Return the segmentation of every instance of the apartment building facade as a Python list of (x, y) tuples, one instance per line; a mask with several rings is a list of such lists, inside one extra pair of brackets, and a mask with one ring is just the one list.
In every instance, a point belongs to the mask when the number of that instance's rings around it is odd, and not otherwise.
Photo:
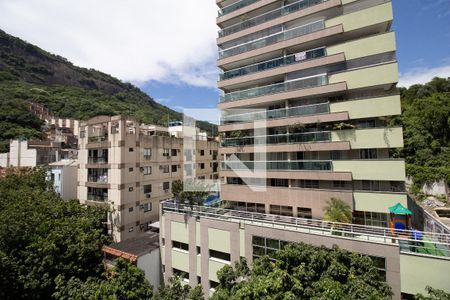
[[(189, 206), (173, 201), (162, 202), (160, 244), (164, 277), (166, 281), (173, 275), (179, 275), (189, 285), (202, 284), (205, 295), (211, 295), (218, 283), (217, 271), (244, 256), (251, 263), (255, 258), (272, 253), (288, 242), (303, 242), (315, 245), (337, 246), (373, 258), (380, 272), (392, 289), (395, 299), (407, 298), (417, 293), (424, 293), (427, 285), (449, 291), (450, 280), (446, 275), (450, 269), (450, 234), (422, 233), (431, 244), (443, 251), (423, 255), (409, 232), (400, 238), (388, 229), (388, 207), (400, 203), (407, 207), (404, 161), (393, 158), (391, 149), (404, 147), (402, 128), (389, 126), (389, 118), (401, 114), (400, 97), (395, 89), (398, 79), (395, 34), (390, 30), (393, 18), (391, 1), (381, 0), (215, 0), (220, 9), (217, 24), (220, 28), (218, 40), (220, 77), (218, 87), (223, 91), (218, 105), (222, 112), (220, 128), (222, 139), (219, 151), (221, 162), (221, 200), (227, 206), (219, 209), (201, 206)], [(339, 224), (340, 234), (333, 233), (336, 224), (323, 221), (323, 209), (331, 198), (340, 198), (352, 208), (354, 224)]]
[(195, 149), (184, 154), (184, 139), (170, 136), (167, 128), (149, 125), (143, 125), (136, 121), (122, 116), (109, 117), (105, 116), (98, 116), (80, 124), (79, 149), (78, 198), (82, 203), (96, 205), (108, 205), (111, 211), (108, 218), (108, 226), (115, 242), (119, 242), (136, 236), (149, 229), (149, 225), (159, 220), (159, 203), (164, 200), (172, 198), (171, 187), (173, 181), (183, 180), (187, 168), (191, 171), (186, 175), (200, 178), (211, 179), (218, 176), (217, 169), (218, 162), (212, 159), (217, 159), (218, 143), (210, 140), (195, 141)]
[(232, 208), (297, 217), (322, 219), (323, 209), (331, 198), (339, 198), (352, 207), (354, 223), (387, 227), (388, 207), (398, 203), (408, 206), (405, 188), (405, 165), (403, 160), (392, 158), (392, 149), (404, 147), (402, 128), (389, 126), (389, 117), (401, 114), (400, 97), (395, 88), (398, 78), (395, 35), (390, 29), (393, 19), (392, 2), (384, 0), (313, 0), (309, 1), (217, 1), (221, 8), (217, 23), (221, 29), (218, 37), (219, 55), (218, 66), (222, 70), (218, 86), (223, 91), (219, 105), (223, 115), (219, 129), (224, 137), (220, 151), (222, 162), (221, 179), (221, 198), (229, 202)]

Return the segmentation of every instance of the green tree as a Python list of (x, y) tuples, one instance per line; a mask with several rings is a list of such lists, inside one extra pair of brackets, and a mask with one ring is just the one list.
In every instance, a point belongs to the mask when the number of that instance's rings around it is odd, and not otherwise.
[(251, 271), (242, 271), (247, 269), (242, 267), (242, 261), (234, 267), (226, 266), (218, 272), (219, 285), (211, 299), (216, 300), (251, 299), (369, 299), (389, 299), (392, 294), (390, 288), (382, 279), (372, 261), (369, 257), (336, 248), (331, 249), (324, 247), (317, 247), (300, 243), (287, 244), (284, 249), (275, 253), (273, 257), (264, 256), (255, 260)]
[(327, 204), (324, 208), (324, 215), (323, 219), (327, 221), (333, 222), (346, 223), (350, 223), (352, 219), (352, 211), (350, 206), (342, 200), (340, 199), (335, 198), (331, 198), (327, 203)]
[(144, 272), (132, 264), (120, 258), (113, 269), (107, 272), (100, 278), (90, 277), (84, 282), (74, 276), (66, 282), (62, 276), (56, 277), (56, 291), (53, 295), (53, 299), (64, 300), (92, 300), (101, 299), (120, 300), (124, 299), (129, 300), (147, 300), (152, 298), (153, 294), (153, 288), (145, 278)]
[(171, 191), (177, 201), (183, 202), (187, 202), (191, 205), (197, 204), (201, 204), (204, 199), (209, 195), (212, 187), (205, 183), (195, 180), (185, 180), (184, 182), (177, 180), (172, 183), (172, 187)]
[(193, 288), (187, 284), (182, 285), (181, 278), (177, 276), (174, 276), (169, 279), (169, 283), (166, 286), (160, 287), (159, 292), (153, 298), (153, 300), (170, 300), (174, 299), (181, 300), (203, 300), (204, 296), (201, 285), (198, 285), (194, 288)]
[(415, 300), (450, 300), (450, 293), (447, 293), (442, 290), (431, 288), (433, 287), (427, 286), (426, 289), (428, 296), (425, 296), (421, 294), (417, 294), (415, 298), (417, 299)]
[(68, 278), (76, 277), (82, 280), (102, 275), (103, 269), (101, 247), (110, 241), (105, 227), (106, 219), (106, 211), (98, 208), (81, 206), (77, 201), (62, 201), (53, 191), (45, 180), (46, 170), (42, 169), (28, 170), (10, 173), (0, 180), (0, 267), (1, 279), (0, 299), (49, 299), (55, 290), (55, 280), (58, 275)]

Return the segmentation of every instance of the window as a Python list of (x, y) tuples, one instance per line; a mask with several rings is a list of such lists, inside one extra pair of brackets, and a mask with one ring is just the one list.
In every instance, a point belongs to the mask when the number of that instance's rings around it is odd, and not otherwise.
[(200, 156), (204, 156), (205, 153), (204, 150), (200, 150)]
[(332, 151), (331, 154), (331, 159), (334, 160), (339, 160), (343, 159), (343, 151)]
[(310, 189), (318, 189), (319, 187), (319, 181), (317, 180), (297, 180), (293, 182), (296, 187)]
[(135, 189), (133, 187), (129, 187), (129, 192), (131, 192)]
[(220, 283), (211, 280), (209, 281), (210, 287), (210, 289), (216, 289), (219, 284)]
[(196, 248), (197, 252), (197, 255), (200, 255), (201, 253), (201, 249), (198, 245)]
[(293, 216), (293, 213), (292, 206), (284, 206), (274, 205), (270, 205), (270, 214), (280, 215), (287, 216)]
[(347, 187), (347, 183), (344, 181), (333, 181), (333, 187), (335, 188), (340, 188), (338, 189), (345, 188)]
[(188, 244), (176, 241), (172, 241), (172, 248), (181, 249), (179, 250), (189, 251), (189, 246)]
[(172, 165), (171, 168), (172, 173), (173, 172), (177, 172), (177, 165)]
[(201, 284), (201, 277), (199, 276), (197, 276), (197, 284)]
[(170, 149), (166, 148), (164, 148), (163, 151), (163, 156), (170, 156)]
[(380, 189), (380, 182), (378, 181), (362, 180), (361, 182), (362, 186), (362, 190), (375, 191), (379, 191)]
[(152, 149), (150, 148), (144, 148), (143, 155), (144, 155), (144, 159), (150, 159), (152, 155)]
[(170, 188), (170, 182), (163, 182), (163, 190), (168, 191)]
[(171, 149), (171, 156), (177, 156), (177, 149)]
[(161, 168), (164, 174), (165, 173), (169, 173), (169, 165), (162, 165)]
[(146, 185), (145, 186), (144, 184), (143, 189), (144, 194), (148, 194), (152, 192), (152, 185), (150, 184)]
[(273, 179), (270, 179), (271, 186), (280, 187), (288, 187), (288, 180), (286, 179), (277, 179), (271, 178)]
[(360, 159), (376, 159), (377, 157), (377, 149), (360, 149)]
[(133, 172), (134, 169), (133, 168), (129, 168), (129, 172)]
[(269, 257), (273, 257), (276, 252), (281, 249), (285, 247), (288, 243), (289, 242), (266, 238), (257, 236), (253, 236), (252, 238), (253, 252), (253, 258), (257, 258), (261, 256), (268, 255)]
[(386, 227), (388, 226), (388, 214), (386, 213), (381, 213), (365, 211), (354, 211), (353, 214), (353, 223), (361, 225), (371, 226)]
[(369, 256), (371, 259), (376, 268), (377, 268), (381, 278), (382, 278), (382, 280), (386, 281), (386, 261), (384, 257), (370, 256)]
[(143, 174), (146, 175), (151, 175), (152, 173), (152, 167), (150, 166), (147, 166), (143, 167)]
[(134, 152), (134, 148), (129, 148), (129, 152)]
[(152, 210), (152, 203), (147, 203), (143, 205), (144, 212), (147, 212)]
[(299, 207), (297, 209), (297, 214), (299, 218), (313, 219), (312, 218), (312, 210), (311, 208)]
[(132, 207), (130, 207), (129, 210), (129, 212), (133, 212), (134, 208)]
[(230, 254), (229, 253), (219, 252), (221, 251), (211, 250), (210, 248), (209, 253), (210, 258), (214, 258), (222, 260), (229, 261), (231, 260)]
[(358, 128), (374, 128), (375, 126), (375, 120), (365, 120), (363, 121), (359, 121), (358, 124)]
[(200, 169), (205, 169), (205, 164), (204, 163), (200, 163)]

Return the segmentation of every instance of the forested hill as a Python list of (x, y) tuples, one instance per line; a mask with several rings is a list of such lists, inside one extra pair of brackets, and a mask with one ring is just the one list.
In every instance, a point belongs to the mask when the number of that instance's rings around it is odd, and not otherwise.
[(446, 179), (450, 183), (450, 79), (439, 78), (435, 78), (428, 83), (423, 85), (419, 84), (407, 88), (400, 88), (402, 103), (402, 115), (393, 120), (394, 125), (401, 125), (404, 129), (404, 140), (405, 146), (397, 155), (405, 158), (407, 165), (407, 173), (414, 177), (414, 181), (419, 185), (424, 183), (428, 183), (438, 179)]
[[(63, 57), (51, 54), (34, 45), (12, 36), (0, 30), (0, 144), (4, 144), (8, 139), (20, 136), (38, 138), (41, 122), (28, 112), (25, 105), (25, 101), (30, 100), (44, 104), (55, 116), (82, 119), (87, 119), (99, 115), (125, 114), (138, 118), (141, 122), (163, 125), (167, 125), (167, 119), (174, 120), (182, 120), (181, 114), (156, 102), (149, 96), (131, 84), (123, 82), (107, 74), (91, 69), (77, 67)], [(199, 122), (200, 128), (210, 131), (212, 125), (205, 122)]]

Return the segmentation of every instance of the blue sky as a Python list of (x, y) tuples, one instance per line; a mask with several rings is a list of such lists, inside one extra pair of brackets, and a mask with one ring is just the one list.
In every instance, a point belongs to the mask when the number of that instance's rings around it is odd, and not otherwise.
[[(160, 103), (180, 111), (184, 108), (214, 108), (218, 104), (219, 91), (215, 88), (218, 70), (216, 66), (217, 48), (215, 44), (218, 29), (216, 25), (217, 7), (214, 0), (133, 0), (133, 6), (122, 0), (77, 0), (77, 6), (71, 1), (43, 0), (0, 0), (0, 28), (13, 35), (17, 36), (46, 50), (65, 57), (76, 65), (99, 70), (125, 81), (134, 83)], [(395, 18), (393, 28), (397, 34), (397, 55), (400, 71), (400, 86), (407, 86), (416, 83), (425, 83), (435, 76), (450, 76), (450, 0), (393, 0)]]

